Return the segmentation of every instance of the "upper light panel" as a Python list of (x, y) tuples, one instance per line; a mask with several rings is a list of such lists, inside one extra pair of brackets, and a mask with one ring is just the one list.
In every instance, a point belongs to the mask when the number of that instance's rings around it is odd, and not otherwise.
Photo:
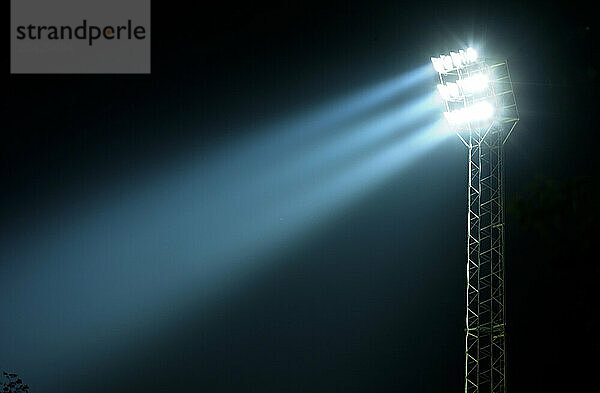
[(478, 55), (477, 51), (474, 48), (470, 47), (465, 50), (460, 50), (457, 52), (452, 52), (448, 55), (442, 55), (439, 57), (432, 57), (431, 60), (433, 65), (435, 69), (438, 73), (446, 73), (455, 69), (461, 68), (477, 61)]

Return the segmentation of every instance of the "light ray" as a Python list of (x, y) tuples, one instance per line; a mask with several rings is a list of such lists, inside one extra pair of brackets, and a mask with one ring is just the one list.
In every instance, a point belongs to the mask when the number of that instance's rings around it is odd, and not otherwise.
[[(393, 143), (362, 158), (364, 148), (376, 146), (419, 119), (426, 118), (432, 106), (429, 95), (392, 111), (364, 120), (328, 139), (320, 149), (311, 150), (312, 143), (297, 143), (318, 134), (319, 127), (329, 126), (377, 104), (421, 80), (429, 71), (419, 69), (387, 85), (383, 84), (351, 98), (328, 114), (324, 112), (279, 133), (275, 139), (271, 131), (249, 144), (240, 143), (211, 157), (193, 161), (189, 158), (149, 175), (153, 181), (129, 184), (121, 183), (103, 191), (104, 195), (84, 201), (54, 217), (46, 217), (0, 240), (0, 258), (19, 262), (0, 266), (0, 276), (4, 278), (0, 291), (0, 307), (6, 314), (18, 316), (3, 331), (0, 343), (2, 358), (16, 368), (41, 371), (32, 379), (50, 380), (54, 369), (45, 366), (50, 360), (42, 355), (30, 357), (26, 354), (52, 354), (73, 368), (94, 366), (80, 364), (83, 352), (97, 363), (110, 360), (115, 350), (140, 345), (169, 325), (171, 318), (184, 311), (191, 292), (207, 301), (234, 288), (267, 266), (266, 261), (275, 254), (280, 246), (299, 239), (312, 226), (370, 190), (396, 170), (400, 170), (434, 145), (435, 133), (428, 127), (403, 141)], [(310, 175), (324, 165), (344, 158), (345, 162), (317, 178)], [(296, 193), (291, 195), (282, 184), (290, 184)]]

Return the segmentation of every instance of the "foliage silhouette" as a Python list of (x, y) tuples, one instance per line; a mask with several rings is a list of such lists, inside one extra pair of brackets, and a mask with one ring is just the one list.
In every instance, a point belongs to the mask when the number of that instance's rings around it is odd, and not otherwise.
[(19, 378), (17, 374), (12, 373), (2, 372), (3, 376), (0, 382), (0, 393), (29, 393), (29, 386), (23, 383), (23, 381)]

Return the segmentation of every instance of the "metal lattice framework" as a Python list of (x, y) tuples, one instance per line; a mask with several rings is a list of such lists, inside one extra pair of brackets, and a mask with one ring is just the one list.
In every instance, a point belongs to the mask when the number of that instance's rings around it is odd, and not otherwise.
[(505, 305), (503, 160), (503, 146), (519, 120), (511, 79), (506, 61), (489, 64), (485, 59), (439, 74), (441, 84), (454, 83), (473, 75), (486, 74), (490, 81), (484, 90), (475, 94), (463, 94), (446, 101), (446, 108), (449, 112), (470, 106), (484, 100), (494, 105), (495, 115), (489, 120), (467, 123), (457, 128), (457, 134), (468, 149), (468, 193), (466, 303), (465, 374), (465, 393), (504, 393), (506, 388)]

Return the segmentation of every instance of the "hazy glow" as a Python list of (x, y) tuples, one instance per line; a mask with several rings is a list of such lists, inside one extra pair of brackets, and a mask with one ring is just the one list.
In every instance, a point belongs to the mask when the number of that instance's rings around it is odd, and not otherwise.
[(469, 64), (477, 61), (478, 55), (477, 51), (474, 48), (470, 47), (465, 50), (460, 50), (457, 52), (452, 52), (448, 55), (440, 55), (440, 57), (430, 57), (434, 68), (438, 73), (445, 73), (454, 69), (463, 67)]
[(294, 200), (292, 204), (297, 207), (305, 219), (311, 219), (320, 214), (330, 213), (330, 209), (342, 207), (352, 201), (370, 191), (390, 176), (416, 161), (420, 156), (429, 151), (452, 134), (442, 123), (438, 121), (421, 128), (405, 138), (401, 138), (380, 151), (375, 152), (364, 160), (359, 161), (334, 176), (324, 179), (320, 187), (316, 187), (310, 192)]
[(437, 87), (437, 89), (441, 97), (442, 98), (447, 101), (451, 99), (451, 98), (450, 94), (446, 85), (438, 84)]
[(400, 108), (393, 108), (370, 119), (358, 122), (354, 125), (344, 128), (340, 134), (323, 143), (319, 143), (305, 153), (298, 156), (294, 159), (288, 158), (288, 164), (284, 163), (274, 169), (270, 176), (285, 177), (293, 181), (302, 176), (310, 175), (322, 169), (326, 165), (339, 159), (368, 148), (395, 133), (402, 132), (413, 123), (437, 111), (439, 106), (434, 94), (430, 94), (405, 104)]
[[(36, 375), (29, 374), (27, 380), (40, 391), (53, 391), (60, 375), (79, 376), (95, 372), (97, 365), (114, 363), (117, 356), (144, 345), (168, 329), (192, 301), (209, 303), (235, 289), (267, 267), (269, 258), (277, 257), (281, 247), (293, 245), (314, 228), (398, 171), (408, 166), (450, 134), (437, 124), (432, 124), (433, 113), (438, 106), (434, 93), (403, 99), (403, 91), (432, 76), (431, 68), (426, 66), (309, 112), (253, 132), (211, 153), (175, 157), (170, 165), (146, 170), (107, 187), (90, 190), (90, 199), (69, 200), (68, 208), (30, 221), (0, 239), (0, 258), (18, 263), (0, 265), (0, 307), (6, 315), (16, 316), (4, 327), (0, 340), (0, 362), (22, 370), (38, 370)], [(392, 98), (394, 104), (376, 112), (371, 112)]]
[(469, 47), (466, 52), (466, 55), (469, 62), (474, 62), (476, 61), (478, 57), (478, 53), (477, 52), (474, 48), (470, 47)]
[(444, 64), (445, 69), (448, 70), (448, 71), (453, 69), (454, 68), (452, 60), (453, 59), (449, 56), (442, 55), (441, 58)]
[(437, 85), (438, 92), (439, 92), (441, 97), (445, 100), (448, 101), (460, 97), (460, 91), (458, 85), (455, 83), (449, 82), (444, 85), (440, 84)]
[(479, 121), (488, 119), (492, 117), (494, 113), (494, 107), (491, 103), (484, 101), (472, 105), (468, 107), (453, 111), (444, 113), (447, 120), (450, 124), (463, 124), (463, 123)]
[(454, 52), (450, 52), (450, 55), (455, 66), (456, 67), (461, 67), (462, 65), (467, 63), (467, 60), (465, 52), (461, 49), (458, 53)]
[(330, 127), (334, 127), (339, 123), (357, 118), (376, 107), (400, 95), (405, 91), (432, 77), (431, 69), (426, 64), (414, 70), (380, 82), (375, 85), (334, 101), (319, 105), (305, 113), (287, 118), (266, 126), (261, 130), (264, 135), (258, 138), (254, 136), (237, 141), (237, 146), (227, 146), (227, 151), (239, 146), (247, 151), (250, 143), (250, 148), (271, 142), (297, 144), (298, 142), (315, 135), (319, 135)]
[(463, 92), (468, 93), (473, 93), (481, 91), (488, 87), (489, 80), (486, 74), (476, 74), (457, 81), (458, 84), (461, 88)]
[(431, 60), (435, 70), (439, 73), (441, 73), (445, 72), (445, 69), (444, 64), (441, 58), (431, 57)]

